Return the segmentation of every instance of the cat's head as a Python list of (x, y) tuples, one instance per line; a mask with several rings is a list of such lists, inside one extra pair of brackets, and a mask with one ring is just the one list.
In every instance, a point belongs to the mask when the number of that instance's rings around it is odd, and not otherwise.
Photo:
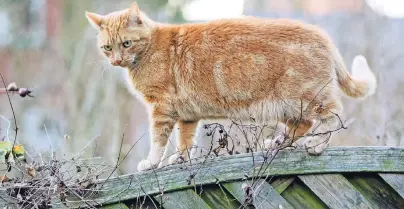
[(130, 68), (135, 65), (138, 60), (147, 49), (152, 31), (154, 26), (154, 22), (147, 18), (145, 14), (140, 11), (136, 3), (133, 3), (130, 8), (123, 10), (110, 13), (106, 15), (102, 15), (86, 12), (86, 16), (91, 25), (98, 30), (97, 41), (100, 51), (110, 62), (112, 65)]

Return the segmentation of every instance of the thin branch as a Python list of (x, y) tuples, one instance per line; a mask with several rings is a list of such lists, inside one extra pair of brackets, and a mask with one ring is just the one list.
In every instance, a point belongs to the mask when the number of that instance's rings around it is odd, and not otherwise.
[(2, 82), (4, 86), (8, 99), (12, 112), (14, 120), (15, 130), (14, 128), (15, 132), (15, 138), (13, 143), (13, 147), (15, 146), (16, 138), (17, 140), (18, 128), (16, 118), (13, 106), (11, 100), (8, 89), (7, 88), (5, 81), (2, 74), (0, 72), (0, 76), (2, 80)]
[[(115, 171), (121, 164), (124, 161), (131, 151), (135, 146), (143, 137), (146, 133), (145, 131), (139, 138), (131, 147), (124, 157), (123, 157), (121, 162), (117, 161), (117, 163), (113, 170), (100, 187), (101, 189), (104, 185), (106, 181), (107, 182), (111, 177)], [(123, 141), (124, 134), (123, 132), (122, 139)], [(119, 161), (119, 156), (118, 159)]]

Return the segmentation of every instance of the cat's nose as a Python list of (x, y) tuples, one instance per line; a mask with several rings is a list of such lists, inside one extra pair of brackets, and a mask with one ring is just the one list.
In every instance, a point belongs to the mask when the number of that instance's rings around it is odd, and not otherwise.
[(113, 63), (112, 64), (116, 66), (121, 64), (121, 61), (123, 60), (115, 60), (111, 62)]

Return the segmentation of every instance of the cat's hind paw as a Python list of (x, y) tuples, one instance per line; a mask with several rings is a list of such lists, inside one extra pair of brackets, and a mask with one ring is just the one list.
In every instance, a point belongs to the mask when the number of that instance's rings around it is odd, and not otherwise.
[(185, 157), (182, 155), (180, 155), (177, 153), (169, 157), (168, 162), (169, 165), (177, 164), (181, 164), (185, 162)]
[(143, 160), (141, 161), (140, 161), (137, 167), (138, 171), (144, 171), (153, 169), (158, 167), (158, 164), (151, 164), (153, 163), (149, 160)]

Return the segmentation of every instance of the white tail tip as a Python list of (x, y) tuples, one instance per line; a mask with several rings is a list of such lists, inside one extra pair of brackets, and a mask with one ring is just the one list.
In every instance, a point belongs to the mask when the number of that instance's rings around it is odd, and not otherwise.
[(358, 80), (366, 82), (368, 86), (368, 91), (367, 96), (369, 96), (375, 93), (377, 87), (377, 83), (376, 78), (374, 74), (371, 70), (366, 59), (363, 55), (356, 55), (354, 59), (352, 65), (352, 77), (356, 80)]

